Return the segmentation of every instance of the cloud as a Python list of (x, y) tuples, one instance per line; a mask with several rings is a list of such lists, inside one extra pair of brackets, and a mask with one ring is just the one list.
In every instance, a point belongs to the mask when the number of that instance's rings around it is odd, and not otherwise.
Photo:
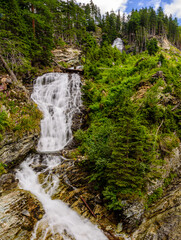
[(172, 14), (174, 16), (178, 18), (181, 18), (181, 1), (179, 0), (173, 0), (170, 4), (166, 3), (164, 5), (164, 12), (168, 15)]
[(152, 6), (153, 6), (156, 11), (160, 6), (161, 2), (161, 0), (152, 0), (150, 1), (149, 1), (147, 5)]
[[(126, 9), (126, 7), (128, 0), (93, 0), (94, 4), (96, 4), (100, 9), (102, 14), (103, 14), (108, 11), (109, 13), (112, 10), (116, 12), (116, 10), (117, 12), (119, 8), (121, 12), (124, 12)], [(90, 3), (90, 0), (77, 0), (77, 2), (88, 4), (86, 3)]]
[(139, 2), (138, 5), (139, 7), (143, 7), (144, 5), (144, 3), (143, 2)]

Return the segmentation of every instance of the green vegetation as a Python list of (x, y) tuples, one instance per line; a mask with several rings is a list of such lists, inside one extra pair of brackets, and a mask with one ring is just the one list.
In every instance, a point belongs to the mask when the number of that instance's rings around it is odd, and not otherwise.
[(148, 202), (147, 203), (149, 207), (152, 203), (154, 203), (161, 197), (163, 193), (163, 189), (160, 187), (156, 189), (148, 198)]
[(5, 165), (2, 163), (0, 163), (0, 176), (8, 171), (5, 170)]
[[(155, 55), (158, 51), (159, 47), (158, 49), (157, 40), (154, 38), (152, 39), (151, 40), (147, 42), (147, 49), (149, 54), (151, 55)], [(160, 60), (163, 61), (162, 57)]]
[[(149, 37), (157, 35), (166, 37), (175, 45), (180, 46), (181, 40), (181, 33), (176, 19), (168, 18), (163, 12), (162, 8), (159, 8), (157, 12), (152, 8), (143, 8), (138, 11), (133, 9), (131, 13), (126, 19), (125, 15), (121, 16), (119, 11), (117, 14), (112, 11), (102, 16), (98, 7), (91, 0), (89, 4), (78, 4), (73, 0), (62, 1), (60, 0), (9, 0), (0, 0), (0, 53), (5, 59), (15, 74), (24, 79), (29, 79), (36, 71), (37, 66), (46, 66), (51, 64), (52, 55), (51, 50), (58, 45), (63, 47), (67, 44), (74, 44), (84, 49), (95, 41), (91, 37), (96, 35), (100, 40), (101, 44), (107, 43), (112, 44), (113, 40), (118, 37), (122, 37), (125, 43), (125, 48), (129, 49), (133, 43), (135, 46), (135, 51), (144, 51), (146, 48), (146, 43)], [(153, 45), (151, 51), (155, 51)]]
[(31, 103), (27, 103), (27, 99), (24, 94), (23, 92), (13, 89), (5, 92), (0, 92), (0, 100), (1, 98), (0, 107), (0, 138), (2, 141), (2, 137), (5, 132), (12, 132), (17, 136), (21, 136), (25, 133), (29, 133), (37, 131), (39, 131), (39, 123), (42, 116), (42, 115), (35, 105), (35, 104)]
[[(176, 49), (167, 53), (158, 49), (151, 56), (146, 52), (135, 55), (122, 53), (106, 44), (104, 44), (100, 47), (91, 45), (86, 56), (85, 75), (87, 78), (84, 88), (84, 102), (87, 106), (89, 113), (89, 117), (88, 122), (89, 126), (87, 130), (80, 130), (76, 133), (76, 137), (80, 142), (79, 151), (88, 158), (82, 163), (89, 173), (89, 180), (94, 183), (95, 189), (100, 191), (109, 209), (118, 210), (122, 209), (122, 200), (139, 196), (141, 197), (146, 195), (146, 183), (150, 180), (161, 178), (161, 172), (157, 166), (164, 164), (163, 157), (179, 144), (181, 135), (180, 129), (180, 108), (176, 106), (180, 100), (180, 90), (177, 88), (180, 83), (180, 72), (181, 57), (177, 55), (177, 64), (175, 64)], [(161, 189), (157, 189), (148, 199), (149, 204), (155, 201), (162, 193)], [(162, 65), (158, 66), (160, 60)]]
[[(69, 44), (73, 44), (81, 48), (83, 52), (82, 60), (86, 80), (83, 88), (84, 96), (84, 102), (90, 114), (87, 123), (88, 127), (85, 131), (80, 130), (75, 134), (80, 143), (79, 151), (87, 157), (83, 164), (89, 174), (89, 179), (94, 185), (96, 190), (100, 191), (109, 209), (118, 210), (122, 209), (122, 199), (146, 196), (146, 182), (162, 176), (158, 166), (164, 164), (164, 156), (171, 153), (174, 148), (180, 143), (181, 129), (180, 113), (181, 83), (181, 56), (180, 51), (173, 48), (167, 51), (162, 51), (157, 44), (157, 39), (168, 38), (174, 46), (181, 47), (181, 32), (176, 19), (165, 16), (161, 7), (156, 11), (152, 8), (143, 8), (138, 11), (134, 9), (128, 17), (118, 15), (112, 11), (101, 17), (100, 10), (91, 0), (89, 4), (78, 4), (73, 0), (62, 1), (58, 0), (0, 0), (0, 53), (16, 75), (23, 80), (29, 80), (36, 72), (38, 68), (52, 65), (52, 55), (51, 50), (57, 46), (62, 48)], [(41, 115), (35, 106), (26, 102), (23, 92), (11, 89), (0, 93), (0, 137), (1, 141), (4, 133), (9, 131), (18, 136), (38, 129), (39, 122)], [(116, 37), (122, 37), (127, 51), (122, 53), (115, 48), (110, 47)], [(148, 199), (149, 205), (161, 195), (161, 189), (157, 189)], [(68, 67), (65, 63), (61, 62), (61, 66)], [(5, 70), (0, 64), (0, 72)]]

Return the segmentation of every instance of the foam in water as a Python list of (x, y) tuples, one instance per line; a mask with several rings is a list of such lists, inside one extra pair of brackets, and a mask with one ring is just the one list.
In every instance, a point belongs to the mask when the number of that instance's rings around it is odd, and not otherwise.
[[(58, 183), (58, 176), (53, 174), (54, 178), (52, 182), (47, 181), (47, 185), (45, 189), (42, 187), (47, 179), (41, 184), (39, 183), (38, 176), (40, 173), (36, 173), (32, 168), (40, 163), (40, 158), (36, 158), (29, 156), (26, 161), (21, 164), (21, 170), (17, 172), (17, 178), (19, 179), (19, 183), (22, 188), (34, 194), (39, 200), (42, 204), (46, 213), (43, 218), (38, 224), (45, 224), (48, 222), (47, 232), (44, 233), (45, 237), (49, 230), (53, 236), (57, 233), (64, 236), (64, 240), (65, 239), (72, 239), (64, 235), (65, 233), (77, 240), (105, 240), (107, 239), (101, 231), (94, 225), (89, 221), (80, 217), (77, 213), (69, 208), (66, 204), (59, 200), (51, 200), (51, 194), (55, 193)], [(59, 156), (47, 156), (45, 155), (42, 164), (47, 166), (42, 172), (49, 172), (48, 177), (51, 175), (51, 171), (62, 162)], [(31, 239), (36, 239), (36, 229)]]
[(78, 109), (81, 105), (81, 96), (80, 87), (81, 83), (79, 75), (75, 74), (51, 73), (38, 77), (34, 86), (34, 90), (32, 94), (32, 98), (37, 104), (45, 116), (41, 122), (41, 137), (38, 144), (38, 151), (43, 152), (53, 152), (57, 151), (62, 150), (65, 146), (72, 138), (71, 125), (72, 127), (72, 118), (75, 112), (80, 110)]
[[(38, 222), (33, 232), (31, 240), (38, 239), (46, 239), (51, 233), (51, 239), (56, 239), (56, 234), (60, 234), (64, 240), (68, 240), (72, 239), (79, 240), (106, 240), (107, 238), (100, 229), (89, 221), (81, 217), (75, 212), (69, 208), (66, 204), (59, 200), (52, 200), (51, 197), (56, 191), (56, 190), (59, 185), (59, 179), (54, 170), (61, 164), (63, 157), (52, 155), (47, 155), (33, 155), (28, 157), (21, 165), (16, 175), (19, 180), (20, 187), (33, 193), (43, 205), (45, 212), (43, 219)], [(41, 123), (41, 137), (38, 146), (38, 150), (42, 152), (55, 152), (64, 148), (66, 145), (72, 138), (71, 126), (72, 122), (72, 117), (77, 110), (78, 112), (81, 105), (80, 78), (78, 75), (74, 74), (70, 76), (68, 74), (52, 73), (44, 75), (36, 80), (32, 97), (44, 114), (44, 118)], [(45, 230), (40, 238), (36, 235), (40, 225), (45, 225)], [(44, 181), (41, 185), (39, 182), (39, 175), (44, 173)], [(37, 172), (37, 171), (40, 166), (41, 171)]]
[(121, 53), (123, 50), (124, 46), (123, 42), (121, 38), (116, 38), (113, 43), (112, 47), (116, 47)]

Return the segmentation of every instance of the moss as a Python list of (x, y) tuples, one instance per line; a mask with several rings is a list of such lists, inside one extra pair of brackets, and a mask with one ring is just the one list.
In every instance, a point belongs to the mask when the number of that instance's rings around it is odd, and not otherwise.
[(177, 174), (172, 171), (172, 173), (171, 171), (168, 177), (164, 179), (164, 186), (165, 188), (169, 186), (177, 176)]
[[(13, 132), (17, 137), (19, 136), (20, 137), (25, 134), (37, 132), (41, 131), (40, 130), (40, 121), (42, 117), (42, 114), (34, 103), (29, 101), (22, 90), (18, 90), (12, 86), (12, 88), (4, 92), (0, 93), (1, 102), (0, 107), (0, 136), (3, 136), (7, 131), (9, 132)], [(0, 140), (2, 140), (2, 137), (0, 137)]]
[(0, 163), (0, 176), (3, 174), (7, 173), (6, 168), (5, 170), (5, 165), (2, 163)]
[(163, 192), (163, 191), (162, 187), (157, 188), (150, 196), (149, 194), (147, 202), (148, 206), (149, 206), (153, 203), (154, 203), (162, 196)]

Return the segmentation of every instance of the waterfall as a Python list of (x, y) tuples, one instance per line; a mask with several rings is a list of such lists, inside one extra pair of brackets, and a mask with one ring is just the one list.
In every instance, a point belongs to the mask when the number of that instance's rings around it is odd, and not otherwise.
[(79, 75), (75, 74), (50, 73), (37, 78), (33, 93), (32, 94), (32, 98), (37, 104), (43, 113), (45, 118), (41, 122), (41, 137), (38, 144), (38, 150), (41, 152), (54, 152), (63, 149), (68, 142), (72, 139), (71, 124), (72, 126), (72, 118), (75, 112), (79, 111), (79, 107), (81, 106), (81, 94), (80, 87), (81, 83)]
[(112, 46), (112, 47), (116, 47), (118, 50), (122, 52), (124, 48), (124, 46), (123, 42), (121, 38), (116, 38), (113, 43)]
[[(31, 155), (20, 165), (20, 169), (17, 170), (16, 176), (19, 180), (19, 184), (21, 188), (31, 192), (37, 197), (44, 207), (45, 214), (41, 220), (37, 224), (32, 235), (31, 240), (45, 239), (84, 240), (106, 240), (107, 238), (99, 228), (88, 220), (83, 218), (70, 208), (63, 202), (59, 200), (52, 200), (51, 196), (55, 193), (57, 188), (59, 185), (59, 178), (55, 170), (64, 161), (63, 157), (57, 154), (50, 154), (50, 152), (56, 152), (63, 149), (72, 139), (71, 125), (73, 115), (78, 111), (81, 104), (81, 93), (80, 89), (81, 83), (79, 75), (75, 74), (49, 73), (37, 78), (32, 95), (32, 98), (37, 104), (43, 113), (44, 117), (41, 123), (41, 136), (38, 145), (38, 150), (42, 154), (35, 154)], [(41, 184), (39, 180), (41, 175), (45, 176)], [(41, 231), (37, 230), (41, 227)], [(57, 238), (57, 234), (61, 235)]]

